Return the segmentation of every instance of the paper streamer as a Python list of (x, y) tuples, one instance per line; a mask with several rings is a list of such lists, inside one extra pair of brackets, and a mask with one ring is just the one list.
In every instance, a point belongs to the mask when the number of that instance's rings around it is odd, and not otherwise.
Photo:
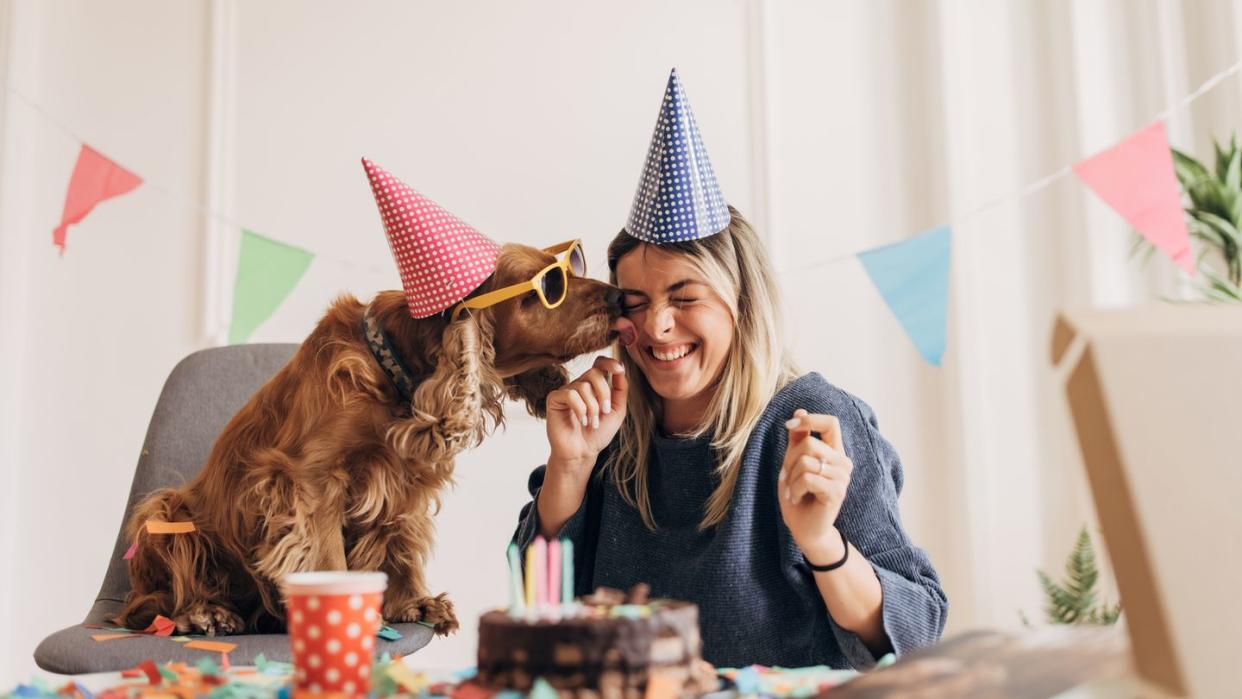
[(169, 534), (180, 534), (192, 532), (196, 530), (195, 524), (189, 521), (171, 522), (148, 520), (145, 525), (147, 532), (154, 535)]
[(92, 639), (98, 642), (102, 642), (121, 639), (124, 638), (136, 638), (141, 636), (141, 634), (123, 633), (113, 633), (109, 634), (95, 634), (91, 635)]
[(243, 229), (234, 290), (232, 316), (229, 331), (229, 344), (237, 344), (247, 341), (256, 328), (270, 317), (305, 273), (314, 257), (309, 251), (273, 240)]
[(1144, 237), (1190, 275), (1194, 277), (1195, 267), (1178, 184), (1164, 122), (1158, 122), (1136, 132), (1114, 146), (1075, 164), (1072, 169), (1079, 178)]
[(184, 647), (186, 648), (217, 652), (227, 653), (233, 651), (237, 646), (235, 643), (194, 640), (185, 644)]
[(926, 231), (909, 240), (859, 253), (858, 257), (878, 290), (921, 354), (930, 364), (940, 366), (946, 343), (946, 316), (950, 257), (951, 229), (946, 225)]
[(79, 222), (101, 202), (126, 193), (142, 184), (142, 179), (117, 164), (83, 142), (80, 148), (78, 157), (69, 184), (60, 223), (53, 231), (53, 244), (59, 248), (60, 254), (64, 254), (68, 226)]

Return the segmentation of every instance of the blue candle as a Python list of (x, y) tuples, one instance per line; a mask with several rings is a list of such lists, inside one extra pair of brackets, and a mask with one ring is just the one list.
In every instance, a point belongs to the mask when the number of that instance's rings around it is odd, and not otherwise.
[(509, 613), (516, 616), (524, 613), (525, 606), (523, 600), (524, 596), (522, 570), (518, 547), (514, 542), (508, 546), (507, 554), (509, 571)]
[(574, 554), (572, 541), (568, 539), (561, 539), (561, 546), (562, 573), (561, 578), (561, 603), (566, 605), (571, 604), (574, 600)]

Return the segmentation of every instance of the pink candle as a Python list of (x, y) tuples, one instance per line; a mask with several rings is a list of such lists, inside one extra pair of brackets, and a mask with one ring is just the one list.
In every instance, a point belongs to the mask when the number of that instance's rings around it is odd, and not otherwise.
[(547, 581), (545, 601), (549, 609), (557, 609), (559, 605), (561, 566), (561, 545), (559, 539), (552, 539), (548, 545), (547, 558)]
[(528, 576), (533, 574), (535, 582), (535, 601), (537, 608), (531, 611), (539, 612), (544, 608), (547, 598), (547, 585), (548, 581), (547, 568), (547, 541), (542, 537), (537, 537), (532, 545), (534, 550), (533, 557), (533, 570), (529, 568), (526, 572)]

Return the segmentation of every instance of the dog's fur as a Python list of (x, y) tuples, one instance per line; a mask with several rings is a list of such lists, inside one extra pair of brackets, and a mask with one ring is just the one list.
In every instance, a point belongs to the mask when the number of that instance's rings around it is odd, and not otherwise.
[[(380, 292), (372, 302), (372, 312), (414, 374), (416, 387), (412, 401), (404, 404), (369, 350), (361, 329), (364, 305), (350, 295), (337, 300), (287, 365), (262, 387), (223, 429), (199, 475), (186, 486), (154, 492), (135, 507), (125, 532), (138, 547), (128, 566), (133, 590), (115, 621), (129, 628), (146, 627), (158, 613), (173, 619), (181, 633), (221, 634), (282, 629), (284, 622), (279, 583), (288, 573), (312, 570), (380, 570), (389, 576), (382, 616), (396, 622), (424, 621), (442, 635), (458, 628), (452, 605), (444, 594), (431, 596), (424, 581), (424, 566), (433, 543), (433, 519), (442, 489), (452, 482), (454, 456), (503, 421), (503, 398), (523, 399), (531, 413), (543, 417), (546, 394), (567, 382), (563, 361), (605, 347), (615, 334), (609, 329), (619, 313), (619, 291), (603, 282), (574, 277), (562, 306), (547, 310), (533, 293), (469, 314), (453, 323), (444, 315), (411, 319), (402, 291)], [(522, 281), (555, 260), (551, 254), (512, 243), (501, 248), (496, 270), (475, 294)], [(195, 522), (196, 532), (150, 536), (143, 527), (148, 520)]]

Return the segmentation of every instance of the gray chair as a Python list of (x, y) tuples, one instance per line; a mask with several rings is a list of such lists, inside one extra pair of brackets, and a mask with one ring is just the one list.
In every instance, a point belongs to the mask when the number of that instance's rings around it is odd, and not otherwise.
[[(261, 344), (224, 347), (196, 352), (183, 359), (168, 377), (153, 413), (132, 484), (124, 518), (144, 495), (158, 488), (181, 485), (193, 477), (204, 462), (215, 439), (228, 421), (252, 394), (288, 361), (298, 346), (293, 344)], [(102, 632), (86, 625), (109, 625), (107, 618), (119, 610), (130, 588), (123, 555), (130, 542), (123, 540), (123, 531), (118, 533), (113, 555), (97, 597), (83, 623), (56, 632), (44, 639), (34, 651), (35, 662), (46, 671), (67, 674), (124, 670), (146, 659), (193, 662), (211, 655), (165, 638), (149, 637), (96, 642), (90, 636)], [(290, 661), (290, 649), (286, 634), (224, 636), (217, 639), (237, 644), (229, 659), (233, 664), (250, 664), (259, 652), (274, 660)], [(377, 638), (376, 652), (407, 655), (427, 645), (434, 633), (422, 624), (394, 624), (403, 637), (393, 642)]]

